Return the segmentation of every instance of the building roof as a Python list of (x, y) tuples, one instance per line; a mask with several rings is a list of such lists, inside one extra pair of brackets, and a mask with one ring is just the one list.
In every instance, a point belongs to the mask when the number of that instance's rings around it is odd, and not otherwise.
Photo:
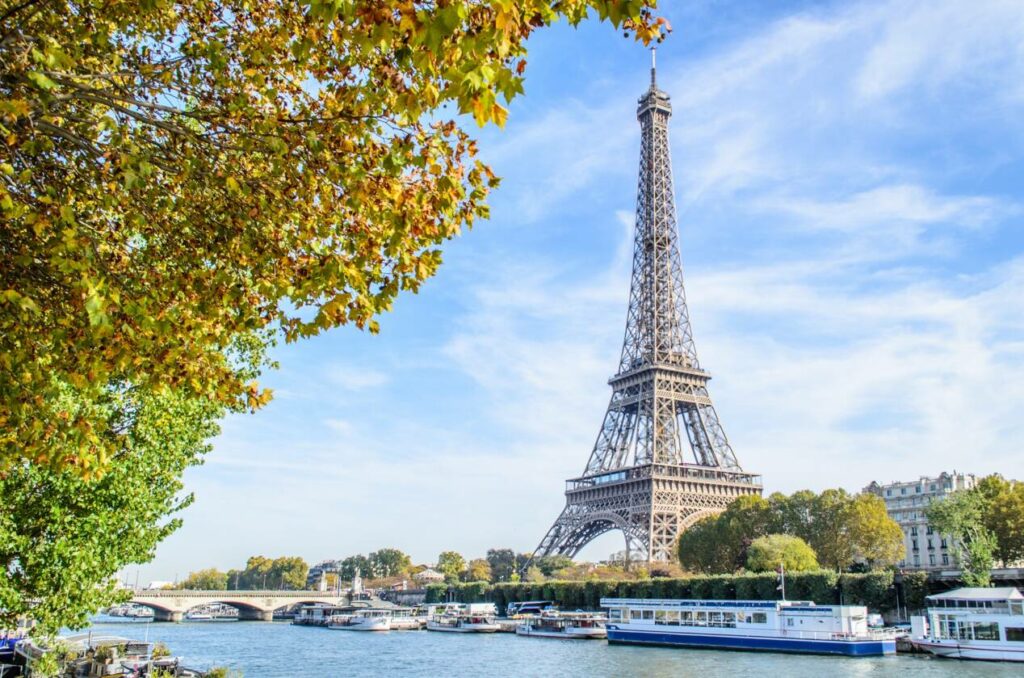
[(964, 587), (944, 593), (927, 596), (931, 600), (1017, 600), (1024, 599), (1024, 595), (1016, 588), (1012, 587), (990, 588), (974, 588)]
[(433, 569), (429, 568), (413, 575), (413, 579), (435, 579), (439, 580), (444, 579), (444, 575)]

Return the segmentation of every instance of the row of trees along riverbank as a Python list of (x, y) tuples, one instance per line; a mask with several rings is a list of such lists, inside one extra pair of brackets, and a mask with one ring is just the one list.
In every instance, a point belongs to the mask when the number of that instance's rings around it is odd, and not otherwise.
[[(773, 573), (747, 573), (727, 575), (699, 575), (675, 578), (658, 578), (630, 581), (549, 581), (541, 583), (498, 583), (478, 582), (431, 585), (427, 587), (427, 603), (434, 603), (453, 599), (460, 602), (491, 601), (502, 611), (509, 602), (532, 600), (551, 600), (564, 609), (598, 609), (602, 597), (642, 598), (750, 600), (775, 600), (780, 598), (777, 575)], [(921, 609), (930, 590), (927, 573), (917, 572), (902, 575), (898, 584), (893, 570), (841, 574), (828, 570), (786, 574), (786, 597), (792, 600), (808, 600), (820, 604), (846, 604), (865, 605), (873, 611), (891, 612), (898, 608)]]

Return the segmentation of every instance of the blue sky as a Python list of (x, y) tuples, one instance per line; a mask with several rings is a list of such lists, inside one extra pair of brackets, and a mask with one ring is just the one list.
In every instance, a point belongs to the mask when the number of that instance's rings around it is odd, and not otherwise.
[[(676, 30), (658, 52), (658, 82), (673, 100), (672, 142), (683, 260), (696, 342), (721, 419), (744, 468), (764, 475), (766, 492), (847, 487), (953, 470), (1024, 478), (1024, 47), (1024, 15), (1018, 0), (892, 1), (856, 3), (666, 2), (663, 11)], [(634, 105), (648, 83), (649, 54), (604, 24), (546, 30), (531, 41), (525, 96), (513, 103), (507, 128), (479, 130), (482, 153), (504, 180), (492, 201), (492, 218), (449, 245), (440, 274), (382, 318), (378, 337), (345, 328), (276, 351), (282, 369), (264, 378), (277, 396), (259, 415), (230, 417), (205, 464), (186, 475), (197, 502), (184, 512), (185, 525), (140, 572), (141, 579), (171, 579), (203, 566), (238, 567), (248, 555), (301, 555), (312, 562), (395, 545), (425, 563), (447, 548), (478, 557), (490, 546), (532, 550), (564, 504), (564, 480), (583, 471), (610, 394), (606, 381), (616, 367), (626, 312), (639, 139)], [(595, 560), (621, 547), (618, 535), (608, 535), (581, 554)]]

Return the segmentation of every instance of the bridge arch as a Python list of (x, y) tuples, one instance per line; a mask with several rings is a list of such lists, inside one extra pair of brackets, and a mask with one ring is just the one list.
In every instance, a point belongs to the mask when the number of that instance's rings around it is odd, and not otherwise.
[(622, 532), (626, 547), (629, 552), (637, 555), (638, 559), (646, 559), (646, 550), (643, 544), (643, 537), (631, 523), (622, 516), (614, 512), (604, 511), (589, 515), (586, 520), (567, 533), (561, 540), (556, 550), (560, 554), (575, 558), (580, 551), (593, 540), (610, 531), (617, 530)]

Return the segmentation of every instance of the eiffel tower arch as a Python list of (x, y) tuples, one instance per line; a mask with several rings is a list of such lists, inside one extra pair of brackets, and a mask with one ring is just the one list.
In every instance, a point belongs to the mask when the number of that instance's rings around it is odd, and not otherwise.
[(534, 558), (558, 554), (573, 557), (589, 542), (612, 529), (622, 531), (632, 560), (672, 561), (678, 536), (701, 518), (723, 511), (737, 496), (761, 494), (761, 477), (743, 471), (721, 425), (707, 388), (711, 375), (701, 367), (694, 343), (684, 289), (679, 247), (668, 132), (671, 105), (669, 95), (658, 89), (653, 62), (650, 87), (639, 100), (637, 113), (642, 136), (630, 298), (623, 346), (617, 373), (608, 381), (614, 392), (583, 475), (566, 481), (566, 506), (534, 552)]

